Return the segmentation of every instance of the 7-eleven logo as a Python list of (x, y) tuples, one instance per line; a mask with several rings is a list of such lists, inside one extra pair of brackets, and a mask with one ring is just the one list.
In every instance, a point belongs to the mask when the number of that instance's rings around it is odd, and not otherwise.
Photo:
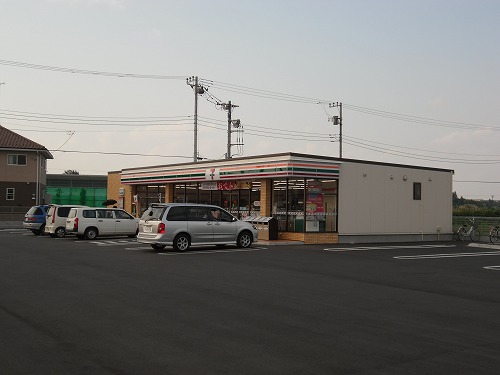
[(205, 174), (205, 179), (209, 181), (219, 180), (220, 178), (220, 172), (219, 168), (209, 168), (211, 169), (206, 169)]

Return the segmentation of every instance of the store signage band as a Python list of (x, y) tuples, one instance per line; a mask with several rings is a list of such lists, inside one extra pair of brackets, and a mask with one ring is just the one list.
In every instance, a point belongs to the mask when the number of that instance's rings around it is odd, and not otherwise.
[(198, 169), (195, 171), (192, 170), (164, 172), (123, 174), (120, 181), (125, 184), (158, 183), (183, 182), (193, 182), (231, 180), (239, 180), (253, 178), (291, 177), (320, 178), (339, 178), (339, 165), (332, 166), (305, 164), (296, 165), (292, 164), (286, 165), (281, 164), (276, 166), (266, 165), (247, 166), (244, 168), (210, 168), (203, 170)]

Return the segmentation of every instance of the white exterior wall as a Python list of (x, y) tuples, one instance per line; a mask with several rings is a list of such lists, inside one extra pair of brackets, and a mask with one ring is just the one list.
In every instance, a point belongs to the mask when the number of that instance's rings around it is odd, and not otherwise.
[[(414, 240), (425, 239), (430, 240), (443, 239), (452, 232), (452, 172), (421, 169), (398, 166), (356, 163), (345, 161), (341, 164), (339, 187), (339, 236), (342, 242), (350, 242), (349, 238), (358, 242), (364, 237), (368, 241), (384, 235), (393, 240)], [(413, 200), (413, 182), (421, 182), (422, 196), (421, 200)]]

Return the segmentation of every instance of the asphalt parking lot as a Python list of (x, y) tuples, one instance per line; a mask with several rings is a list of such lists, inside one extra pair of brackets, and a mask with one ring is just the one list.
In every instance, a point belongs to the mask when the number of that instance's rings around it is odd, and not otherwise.
[(423, 243), (411, 244), (266, 246), (258, 243), (249, 249), (203, 247), (182, 254), (171, 251), (157, 252), (128, 238), (111, 238), (83, 241), (70, 237), (60, 239), (34, 236), (25, 230), (0, 230), (0, 329), (2, 333), (1, 374), (425, 374), (495, 374), (500, 369), (500, 248), (471, 247), (461, 243)]

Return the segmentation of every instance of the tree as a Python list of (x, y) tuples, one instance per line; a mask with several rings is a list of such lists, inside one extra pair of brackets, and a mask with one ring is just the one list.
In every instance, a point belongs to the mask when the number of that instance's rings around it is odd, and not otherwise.
[(65, 170), (63, 174), (68, 175), (79, 175), (79, 172), (75, 170)]
[(79, 203), (82, 205), (86, 205), (87, 195), (86, 189), (82, 188), (80, 191), (80, 199)]
[(61, 196), (63, 192), (63, 190), (59, 188), (56, 190), (56, 194), (55, 203), (57, 204), (61, 204)]

